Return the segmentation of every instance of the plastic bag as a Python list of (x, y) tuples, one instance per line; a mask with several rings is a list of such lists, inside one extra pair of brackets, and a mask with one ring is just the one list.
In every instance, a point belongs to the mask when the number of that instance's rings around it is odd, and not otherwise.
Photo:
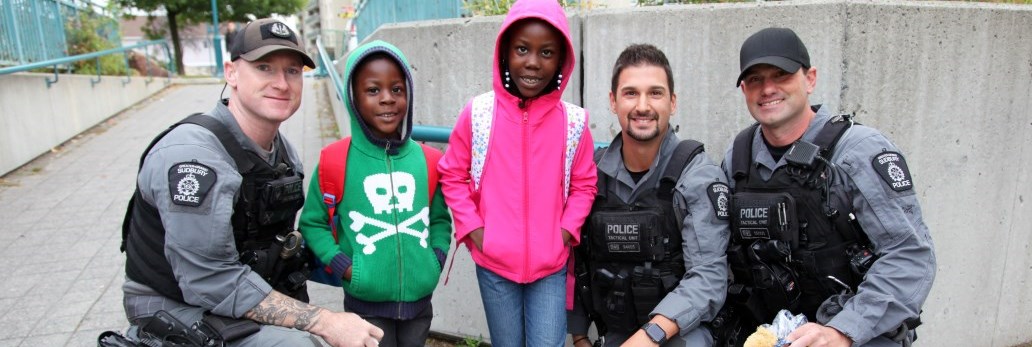
[(789, 345), (791, 341), (787, 341), (787, 336), (793, 331), (807, 322), (806, 318), (803, 314), (794, 315), (787, 310), (780, 310), (771, 324), (764, 324), (757, 328), (757, 332), (751, 334), (745, 342), (744, 346), (749, 347), (784, 347)]

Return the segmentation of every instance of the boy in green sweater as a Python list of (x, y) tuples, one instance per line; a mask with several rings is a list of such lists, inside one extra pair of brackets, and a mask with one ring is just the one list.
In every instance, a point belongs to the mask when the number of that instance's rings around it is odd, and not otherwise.
[[(300, 221), (300, 229), (307, 244), (319, 260), (328, 265), (325, 270), (343, 280), (345, 310), (357, 314), (385, 331), (380, 346), (423, 346), (427, 337), (432, 316), (431, 295), (437, 284), (450, 243), (451, 219), (440, 190), (430, 186), (430, 167), (435, 167), (441, 152), (428, 147), (424, 148), (410, 138), (412, 127), (412, 79), (406, 58), (397, 47), (382, 41), (375, 41), (359, 47), (349, 54), (344, 73), (347, 94), (344, 103), (350, 115), (352, 134), (346, 155), (346, 172), (343, 176), (343, 197), (328, 199), (335, 208), (335, 229), (330, 225), (324, 194), (333, 195), (320, 187), (320, 174), (330, 177), (323, 159), (315, 169)], [(322, 158), (327, 158), (327, 153), (334, 145), (325, 148)], [(346, 153), (331, 153), (340, 157)]]

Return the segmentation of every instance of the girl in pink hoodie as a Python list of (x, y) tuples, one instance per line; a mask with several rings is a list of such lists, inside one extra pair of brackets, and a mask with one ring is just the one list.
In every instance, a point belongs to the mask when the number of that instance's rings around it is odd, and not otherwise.
[(568, 293), (566, 276), (570, 247), (579, 244), (580, 229), (589, 211), (596, 192), (596, 169), (592, 159), (593, 142), (589, 131), (586, 111), (560, 99), (575, 66), (575, 56), (565, 13), (556, 0), (519, 0), (511, 8), (496, 38), (492, 91), (476, 97), (462, 110), (449, 141), (449, 147), (439, 166), (440, 180), (447, 204), (452, 209), (457, 241), (468, 247), (477, 266), (478, 279), (493, 346), (563, 346), (565, 339), (565, 311)]

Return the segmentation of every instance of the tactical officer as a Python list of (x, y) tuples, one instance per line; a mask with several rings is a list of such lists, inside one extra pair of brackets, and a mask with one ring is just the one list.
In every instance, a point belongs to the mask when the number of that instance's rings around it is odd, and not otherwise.
[(574, 310), (568, 314), (568, 326), (576, 346), (591, 346), (586, 335), (591, 320), (604, 338), (596, 345), (671, 346), (710, 346), (714, 340), (704, 323), (713, 319), (724, 301), (727, 282), (726, 249), (729, 237), (728, 212), (729, 189), (721, 169), (705, 155), (701, 143), (691, 140), (679, 140), (669, 125), (670, 116), (676, 111), (677, 102), (670, 65), (664, 53), (652, 45), (636, 44), (626, 48), (615, 62), (609, 103), (623, 130), (606, 149), (597, 151), (595, 157), (598, 164), (598, 193), (585, 227), (576, 265), (577, 289)]
[(734, 190), (731, 215), (732, 238), (727, 257), (734, 277), (729, 287), (728, 308), (747, 330), (772, 319), (781, 308), (806, 315), (810, 322), (787, 335), (793, 346), (898, 346), (912, 342), (921, 307), (931, 288), (936, 268), (932, 241), (923, 219), (911, 175), (902, 152), (878, 130), (853, 123), (851, 116), (831, 117), (831, 107), (809, 104), (808, 95), (814, 91), (818, 70), (812, 66), (805, 45), (791, 29), (769, 27), (749, 36), (740, 49), (740, 74), (736, 83), (742, 90), (748, 110), (757, 123), (740, 132), (728, 150), (722, 165)]
[(124, 306), (131, 325), (128, 337), (153, 343), (172, 342), (198, 345), (194, 332), (204, 333), (201, 339), (225, 341), (227, 346), (321, 346), (315, 334), (334, 346), (374, 346), (383, 332), (351, 313), (333, 312), (307, 304), (305, 258), (298, 233), (292, 230), (296, 213), (303, 203), (301, 163), (294, 149), (277, 130), (300, 106), (303, 66), (314, 67), (312, 59), (304, 52), (297, 34), (282, 22), (272, 19), (259, 19), (248, 24), (238, 34), (231, 51), (231, 61), (225, 63), (225, 76), (231, 97), (220, 101), (210, 113), (191, 115), (156, 138), (142, 157), (136, 191), (129, 205), (123, 230), (123, 246), (127, 256)]

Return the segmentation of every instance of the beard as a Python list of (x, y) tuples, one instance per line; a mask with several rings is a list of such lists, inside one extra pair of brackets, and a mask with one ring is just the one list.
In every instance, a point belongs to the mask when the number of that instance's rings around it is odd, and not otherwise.
[[(660, 133), (659, 124), (659, 117), (657, 113), (653, 112), (650, 112), (646, 114), (640, 114), (634, 115), (630, 114), (626, 115), (628, 127), (624, 132), (631, 138), (637, 141), (644, 142), (650, 141), (658, 137)], [(655, 121), (655, 125), (652, 129), (639, 130), (634, 128), (634, 116), (638, 118), (648, 118)]]

